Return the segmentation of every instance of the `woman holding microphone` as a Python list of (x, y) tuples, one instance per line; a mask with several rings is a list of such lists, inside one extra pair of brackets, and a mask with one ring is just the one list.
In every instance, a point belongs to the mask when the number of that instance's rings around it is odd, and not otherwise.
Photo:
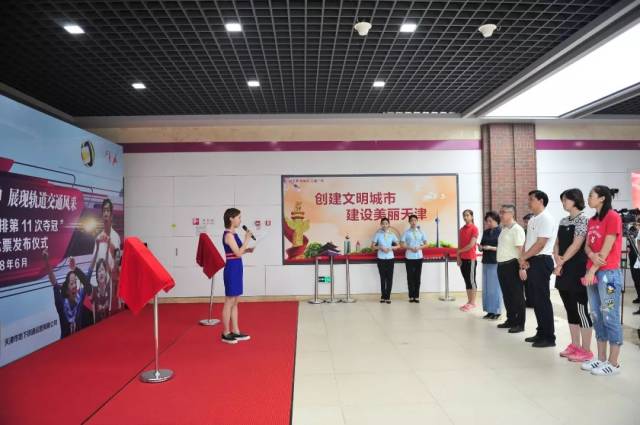
[(224, 329), (221, 338), (222, 342), (230, 344), (237, 344), (238, 341), (245, 341), (250, 339), (250, 336), (240, 332), (238, 322), (238, 309), (239, 297), (243, 292), (243, 263), (241, 258), (243, 254), (253, 252), (254, 248), (249, 247), (249, 242), (252, 235), (247, 229), (243, 242), (236, 232), (241, 224), (241, 211), (235, 208), (229, 208), (225, 212), (223, 217), (225, 228), (223, 235), (223, 244), (226, 256), (226, 263), (224, 269), (225, 300), (222, 315)]

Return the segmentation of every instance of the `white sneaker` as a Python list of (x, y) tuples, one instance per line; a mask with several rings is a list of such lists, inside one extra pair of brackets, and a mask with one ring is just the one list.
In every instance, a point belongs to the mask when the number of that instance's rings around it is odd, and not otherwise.
[(606, 362), (603, 362), (597, 359), (593, 359), (593, 360), (586, 361), (582, 363), (581, 368), (582, 370), (587, 371), (592, 371), (599, 367)]
[(592, 375), (605, 376), (616, 375), (620, 373), (620, 366), (615, 366), (605, 360), (599, 367), (593, 369), (591, 372)]

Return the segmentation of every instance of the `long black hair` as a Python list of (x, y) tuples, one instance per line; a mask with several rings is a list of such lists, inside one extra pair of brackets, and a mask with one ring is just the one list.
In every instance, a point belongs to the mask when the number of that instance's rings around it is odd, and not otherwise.
[(592, 188), (592, 191), (598, 195), (598, 197), (604, 197), (604, 201), (599, 213), (597, 211), (593, 218), (597, 218), (602, 221), (607, 214), (612, 208), (612, 204), (613, 196), (609, 187), (602, 185), (597, 185)]

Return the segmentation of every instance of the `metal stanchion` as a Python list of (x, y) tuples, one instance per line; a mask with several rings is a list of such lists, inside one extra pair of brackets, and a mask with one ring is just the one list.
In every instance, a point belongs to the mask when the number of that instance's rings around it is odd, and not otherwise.
[(324, 303), (324, 300), (319, 299), (318, 295), (319, 289), (319, 260), (317, 256), (315, 258), (315, 269), (314, 290), (314, 297), (313, 299), (308, 301), (308, 303), (313, 304), (319, 304)]
[(325, 302), (330, 303), (335, 303), (339, 301), (335, 298), (335, 289), (334, 268), (334, 257), (335, 256), (331, 255), (329, 256), (330, 260), (330, 298), (326, 300), (325, 301)]
[(449, 287), (449, 256), (445, 255), (444, 259), (445, 265), (445, 292), (444, 296), (440, 296), (439, 299), (442, 301), (454, 301), (456, 297), (450, 296)]
[(339, 301), (345, 303), (353, 303), (357, 301), (351, 297), (350, 282), (349, 259), (348, 255), (347, 254), (345, 257), (346, 285), (346, 294), (345, 298), (340, 299)]
[(159, 369), (159, 343), (158, 320), (158, 297), (156, 293), (154, 299), (154, 329), (155, 351), (155, 370), (145, 371), (140, 376), (140, 381), (147, 383), (157, 383), (164, 382), (172, 378), (175, 372), (169, 369)]
[(214, 279), (212, 276), (211, 283), (211, 292), (210, 297), (209, 312), (208, 319), (202, 319), (199, 323), (204, 326), (213, 326), (221, 322), (219, 321), (221, 320), (212, 318), (213, 297), (214, 293)]

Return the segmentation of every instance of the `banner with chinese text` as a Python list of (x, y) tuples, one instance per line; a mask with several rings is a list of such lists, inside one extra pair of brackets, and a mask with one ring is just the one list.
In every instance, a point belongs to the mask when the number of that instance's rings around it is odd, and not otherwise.
[(409, 215), (416, 215), (421, 229), (426, 235), (429, 245), (436, 247), (446, 247), (455, 246), (457, 242), (458, 216), (458, 176), (453, 174), (435, 175), (366, 175), (282, 176), (283, 234), (283, 264), (304, 263), (317, 254), (322, 247), (329, 243), (333, 244), (341, 254), (347, 249), (354, 255), (371, 253), (371, 242), (384, 216), (390, 220), (391, 230), (400, 238), (408, 226)]
[(124, 206), (122, 148), (104, 139), (0, 95), (0, 366), (100, 321), (122, 308), (117, 296), (122, 236), (124, 232)]

